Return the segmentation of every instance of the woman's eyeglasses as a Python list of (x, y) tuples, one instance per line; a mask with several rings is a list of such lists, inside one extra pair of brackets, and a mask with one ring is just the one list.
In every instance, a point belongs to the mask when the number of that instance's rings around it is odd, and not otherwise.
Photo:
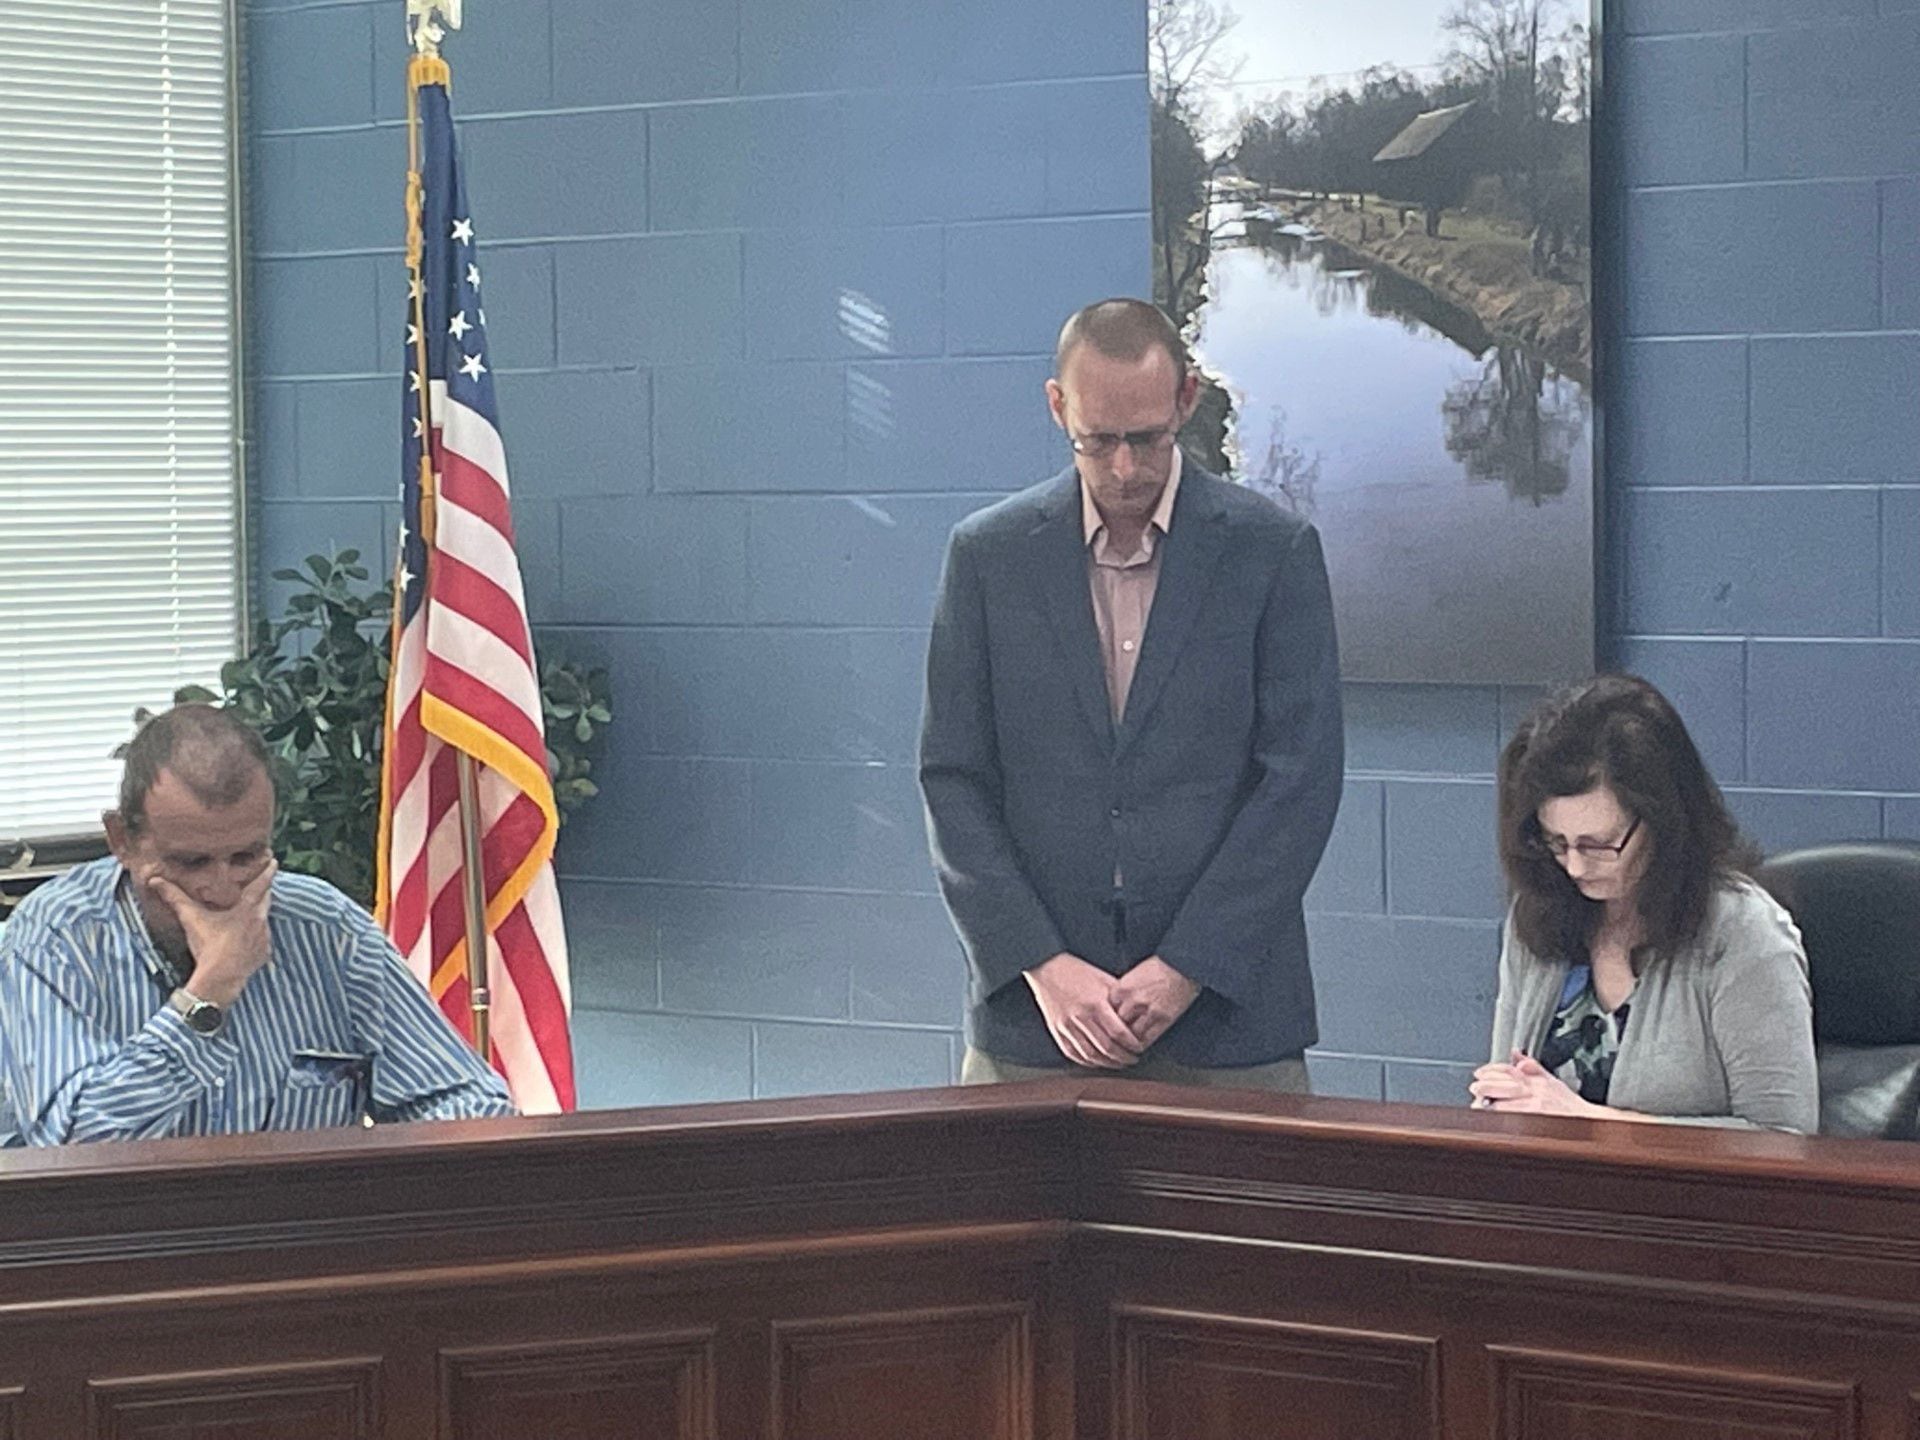
[(1561, 836), (1535, 837), (1533, 847), (1556, 861), (1564, 862), (1570, 853), (1576, 853), (1585, 860), (1602, 863), (1611, 863), (1619, 859), (1642, 823), (1636, 816), (1618, 841), (1612, 843), (1585, 839), (1570, 843)]

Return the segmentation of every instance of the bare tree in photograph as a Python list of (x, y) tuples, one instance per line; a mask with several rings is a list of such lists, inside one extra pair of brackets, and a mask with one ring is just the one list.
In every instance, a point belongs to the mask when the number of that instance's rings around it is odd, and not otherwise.
[(1221, 44), (1239, 20), (1231, 8), (1211, 0), (1154, 0), (1149, 9), (1148, 56), (1152, 106), (1151, 131), (1156, 300), (1183, 326), (1197, 307), (1211, 245), (1210, 214), (1212, 185), (1227, 159), (1227, 151), (1210, 154), (1205, 136), (1208, 96), (1231, 82), (1241, 64)]
[(1556, 7), (1556, 0), (1461, 0), (1441, 18), (1441, 30), (1452, 38), (1453, 46), (1448, 58), (1469, 79), (1485, 89), (1495, 109), (1518, 108), (1523, 113), (1533, 104), (1529, 88), (1537, 75), (1542, 35), (1548, 11)]
[(1551, 382), (1545, 361), (1516, 347), (1500, 346), (1484, 363), (1480, 375), (1451, 386), (1442, 403), (1447, 452), (1462, 463), (1470, 480), (1501, 483), (1513, 497), (1537, 505), (1567, 492), (1573, 473), (1574, 448), (1586, 433), (1587, 417), (1578, 389)]
[(1244, 478), (1246, 486), (1270, 497), (1283, 507), (1311, 519), (1316, 511), (1316, 491), (1323, 461), (1317, 452), (1310, 452), (1289, 438), (1285, 410), (1273, 405), (1269, 409), (1271, 426), (1265, 455)]
[(1170, 108), (1196, 113), (1203, 102), (1201, 92), (1226, 86), (1237, 76), (1241, 60), (1225, 55), (1220, 44), (1239, 21), (1231, 7), (1213, 4), (1213, 0), (1155, 0), (1149, 10), (1148, 33), (1150, 80), (1155, 98)]
[(1577, 222), (1570, 212), (1569, 194), (1583, 205), (1586, 185), (1583, 165), (1575, 178), (1573, 143), (1584, 147), (1590, 48), (1586, 27), (1574, 21), (1557, 30), (1565, 0), (1459, 0), (1441, 19), (1441, 29), (1453, 42), (1447, 59), (1457, 75), (1480, 91), (1497, 120), (1498, 150), (1490, 157), (1510, 182), (1530, 233), (1532, 273), (1541, 275), (1570, 239)]

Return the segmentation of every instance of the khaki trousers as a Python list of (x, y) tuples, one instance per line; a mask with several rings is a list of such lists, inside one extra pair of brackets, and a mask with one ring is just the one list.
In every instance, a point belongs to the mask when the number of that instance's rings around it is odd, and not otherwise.
[(965, 1085), (1003, 1083), (1070, 1077), (1128, 1079), (1217, 1088), (1246, 1088), (1278, 1093), (1310, 1094), (1308, 1071), (1303, 1057), (1296, 1055), (1265, 1064), (1241, 1067), (1196, 1067), (1161, 1059), (1149, 1053), (1132, 1066), (1115, 1070), (1070, 1066), (1059, 1068), (1030, 1066), (999, 1059), (967, 1046), (963, 1060), (960, 1082)]

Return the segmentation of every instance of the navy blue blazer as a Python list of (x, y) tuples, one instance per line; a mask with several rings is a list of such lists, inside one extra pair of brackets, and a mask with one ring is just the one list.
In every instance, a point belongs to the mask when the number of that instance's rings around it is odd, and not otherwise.
[[(970, 967), (968, 1042), (1000, 1060), (1065, 1067), (1021, 972), (1064, 950), (1116, 974), (1154, 953), (1205, 989), (1153, 1052), (1190, 1066), (1249, 1066), (1296, 1053), (1318, 1039), (1301, 898), (1319, 862), (1337, 810), (1343, 777), (1343, 732), (1332, 607), (1321, 546), (1314, 526), (1255, 493), (1186, 464), (1177, 493), (1151, 613), (1124, 713), (1114, 724), (1090, 596), (1078, 477), (1073, 469), (964, 519), (950, 539), (929, 646), (919, 772), (936, 872)], [(1125, 954), (1116, 947), (1115, 901), (1124, 906)]]

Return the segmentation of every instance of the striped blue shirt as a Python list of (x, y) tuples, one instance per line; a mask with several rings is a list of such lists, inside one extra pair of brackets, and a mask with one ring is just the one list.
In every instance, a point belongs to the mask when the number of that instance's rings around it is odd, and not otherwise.
[(313, 878), (282, 873), (273, 883), (269, 913), (270, 961), (252, 976), (215, 1036), (199, 1035), (166, 1001), (176, 983), (140, 918), (117, 861), (109, 857), (77, 868), (35, 890), (0, 929), (0, 1142), (32, 1144), (325, 1128), (363, 1123), (513, 1114), (504, 1084), (459, 1037), (368, 915), (334, 887)]

